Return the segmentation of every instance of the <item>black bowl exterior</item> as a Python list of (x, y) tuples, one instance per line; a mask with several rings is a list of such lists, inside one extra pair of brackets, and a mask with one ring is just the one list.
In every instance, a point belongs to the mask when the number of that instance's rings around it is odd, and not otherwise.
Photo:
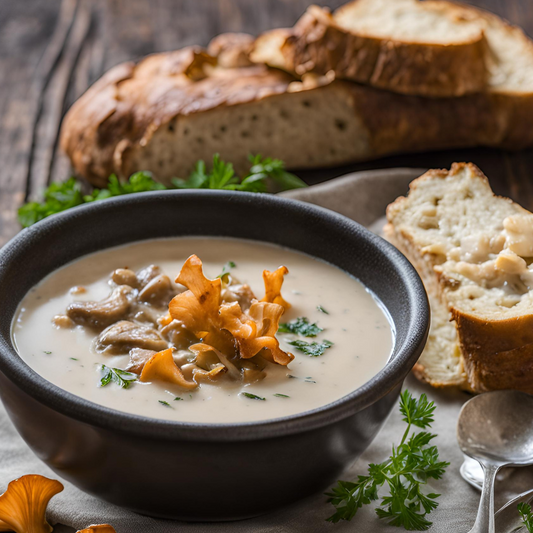
[[(424, 345), (429, 325), (429, 311), (423, 285), (411, 265), (395, 248), (347, 218), (314, 206), (268, 195), (211, 191), (164, 191), (107, 200), (59, 214), (23, 231), (0, 251), (0, 285), (4, 299), (0, 312), (0, 395), (15, 426), (34, 452), (60, 475), (82, 489), (111, 502), (149, 515), (188, 520), (230, 520), (265, 513), (326, 488), (372, 441), (394, 405), (403, 380), (416, 361)], [(201, 425), (150, 419), (107, 409), (65, 392), (36, 374), (17, 355), (11, 340), (11, 323), (19, 303), (29, 289), (56, 268), (87, 253), (138, 240), (182, 235), (206, 235), (235, 237), (269, 242), (298, 250), (330, 262), (358, 278), (377, 295), (390, 314), (396, 336), (392, 357), (384, 369), (366, 384), (340, 400), (310, 412), (269, 421), (238, 424)]]

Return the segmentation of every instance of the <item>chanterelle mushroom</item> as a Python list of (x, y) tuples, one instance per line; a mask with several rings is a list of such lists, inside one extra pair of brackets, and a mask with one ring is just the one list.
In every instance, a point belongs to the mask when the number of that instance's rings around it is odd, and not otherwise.
[(260, 353), (272, 362), (286, 366), (295, 356), (279, 349), (279, 343), (275, 336), (280, 318), (289, 305), (281, 296), (281, 288), (284, 276), (289, 270), (285, 267), (281, 267), (274, 272), (264, 271), (263, 275), (265, 283), (266, 297), (260, 302), (254, 300), (246, 314), (237, 302), (223, 303), (221, 297), (221, 278), (213, 280), (206, 278), (202, 269), (202, 262), (196, 255), (192, 255), (185, 263), (176, 281), (189, 289), (177, 296), (169, 303), (169, 313), (171, 318), (178, 320), (198, 337), (228, 356), (228, 346), (232, 352), (237, 346), (239, 358), (248, 359)]
[(176, 384), (186, 389), (190, 390), (197, 387), (197, 383), (193, 381), (189, 381), (184, 377), (182, 372), (175, 362), (172, 355), (173, 349), (169, 348), (153, 355), (145, 364), (141, 373), (140, 378), (140, 382), (147, 382), (159, 380)]
[(16, 533), (51, 533), (53, 529), (46, 520), (46, 508), (51, 498), (63, 490), (63, 486), (59, 481), (49, 479), (39, 475), (26, 475), (9, 483), (6, 492), (0, 496), (0, 531), (12, 531)]

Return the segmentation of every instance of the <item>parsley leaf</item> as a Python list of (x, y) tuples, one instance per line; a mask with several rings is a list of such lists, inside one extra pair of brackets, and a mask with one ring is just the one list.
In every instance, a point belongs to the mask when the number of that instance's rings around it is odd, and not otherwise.
[(166, 401), (162, 400), (158, 400), (158, 402), (166, 407), (173, 409), (173, 407)]
[[(179, 189), (217, 189), (253, 192), (268, 192), (270, 183), (274, 183), (276, 190), (287, 190), (306, 186), (305, 182), (285, 170), (284, 164), (281, 160), (263, 157), (259, 155), (250, 156), (251, 169), (241, 180), (235, 173), (232, 164), (224, 162), (217, 153), (213, 157), (212, 167), (209, 172), (204, 161), (198, 161), (193, 171), (187, 179), (172, 178), (172, 186)], [(106, 188), (93, 190), (89, 195), (82, 195), (81, 184), (73, 177), (62, 183), (52, 183), (44, 192), (44, 202), (29, 202), (18, 209), (18, 220), (23, 227), (27, 227), (49, 216), (82, 204), (127, 194), (168, 189), (164, 185), (154, 180), (150, 172), (141, 171), (131, 175), (128, 181), (121, 182), (115, 174), (110, 176)]]
[(329, 316), (329, 313), (325, 308), (320, 305), (318, 305), (317, 308), (317, 310), (325, 314), (328, 314)]
[(128, 181), (121, 183), (115, 174), (109, 177), (108, 185), (106, 189), (94, 189), (91, 195), (84, 195), (84, 201), (89, 202), (106, 199), (111, 197), (134, 193), (162, 190), (167, 189), (164, 185), (155, 181), (149, 172), (142, 171), (131, 175)]
[(284, 394), (278, 393), (276, 393), (272, 396), (283, 398), (290, 398), (290, 396)]
[(81, 184), (73, 177), (63, 183), (53, 183), (44, 191), (44, 200), (42, 203), (34, 202), (29, 202), (18, 209), (18, 219), (20, 224), (24, 227), (28, 227), (37, 222), (51, 215), (85, 203), (81, 191)]
[[(287, 190), (306, 187), (306, 183), (296, 176), (286, 171), (284, 162), (278, 159), (273, 159), (269, 157), (263, 158), (259, 155), (250, 155), (249, 159), (252, 165), (250, 169), (249, 175), (244, 178), (240, 186), (248, 187), (247, 184), (256, 183), (260, 181), (264, 182), (267, 178), (271, 179), (279, 190)], [(249, 190), (246, 187), (239, 190)]]
[(306, 317), (298, 317), (298, 318), (288, 323), (280, 323), (278, 331), (280, 333), (290, 333), (299, 334), (305, 337), (316, 337), (318, 333), (322, 332), (324, 328), (320, 328), (316, 323), (310, 323)]
[(518, 511), (522, 519), (524, 525), (529, 533), (533, 533), (533, 515), (532, 510), (530, 505), (524, 502), (518, 503)]
[(264, 401), (266, 401), (266, 398), (258, 396), (254, 394), (246, 392), (242, 392), (241, 394), (246, 397), (250, 399)]
[(122, 388), (127, 389), (133, 382), (137, 381), (137, 375), (118, 368), (110, 368), (105, 365), (101, 365), (100, 369), (104, 373), (100, 381), (100, 387), (103, 387), (107, 385), (112, 382), (116, 383), (118, 385)]
[(313, 357), (317, 357), (323, 355), (326, 349), (332, 347), (334, 343), (330, 341), (325, 340), (320, 343), (315, 342), (309, 343), (305, 341), (301, 340), (295, 340), (288, 343), (289, 344), (296, 347), (300, 351), (308, 355)]
[(337, 522), (341, 520), (351, 520), (362, 506), (379, 499), (378, 491), (384, 484), (389, 490), (389, 494), (382, 497), (376, 513), (380, 519), (384, 519), (391, 525), (404, 528), (410, 531), (425, 531), (433, 524), (425, 517), (438, 506), (436, 499), (440, 495), (435, 493), (423, 494), (422, 489), (429, 479), (440, 479), (449, 465), (449, 462), (440, 461), (437, 447), (429, 444), (437, 436), (425, 431), (410, 434), (413, 426), (425, 429), (431, 426), (436, 406), (424, 394), (417, 400), (406, 390), (400, 396), (400, 411), (407, 426), (399, 446), (393, 447), (391, 457), (381, 464), (369, 464), (367, 476), (359, 476), (355, 482), (339, 481), (328, 495), (328, 501), (336, 507), (336, 512), (327, 519), (331, 522)]

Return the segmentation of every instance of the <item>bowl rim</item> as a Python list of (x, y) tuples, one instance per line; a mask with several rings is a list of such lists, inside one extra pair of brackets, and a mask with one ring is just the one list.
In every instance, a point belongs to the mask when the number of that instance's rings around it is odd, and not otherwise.
[[(397, 348), (393, 346), (394, 355), (378, 373), (361, 386), (339, 399), (314, 409), (283, 417), (255, 421), (231, 423), (194, 423), (160, 419), (137, 415), (102, 406), (69, 392), (50, 382), (36, 372), (20, 357), (9, 339), (0, 334), (0, 371), (13, 383), (35, 400), (66, 416), (94, 426), (140, 437), (200, 441), (244, 441), (285, 436), (314, 430), (349, 417), (376, 402), (401, 384), (417, 360), (424, 347), (428, 335), (430, 315), (428, 300), (422, 281), (405, 256), (392, 245), (353, 220), (328, 209), (297, 200), (274, 195), (261, 194), (262, 205), (280, 205), (289, 210), (305, 211), (356, 233), (388, 259), (400, 275), (410, 298), (411, 319), (409, 325), (411, 343), (405, 341)], [(136, 204), (164, 197), (167, 201), (172, 195), (185, 200), (220, 197), (220, 201), (243, 202), (256, 201), (257, 193), (211, 190), (167, 190), (138, 193), (110, 198), (104, 201), (81, 205), (49, 217), (21, 231), (0, 249), (0, 287), (3, 281), (4, 270), (3, 266), (24, 242), (44, 230), (49, 231), (73, 217), (92, 217), (104, 210), (111, 210), (123, 204)], [(139, 242), (138, 238), (127, 242)]]

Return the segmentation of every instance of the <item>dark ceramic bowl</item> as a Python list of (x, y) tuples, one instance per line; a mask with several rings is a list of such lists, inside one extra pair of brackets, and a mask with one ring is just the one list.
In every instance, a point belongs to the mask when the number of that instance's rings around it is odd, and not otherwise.
[[(59, 475), (85, 491), (113, 503), (152, 516), (190, 520), (234, 520), (265, 513), (327, 488), (369, 446), (396, 402), (401, 385), (423, 349), (429, 325), (429, 309), (423, 285), (412, 266), (394, 247), (349, 219), (313, 205), (268, 195), (211, 191), (167, 191), (133, 195), (82, 206), (49, 218), (23, 231), (0, 251), (0, 395), (14, 424), (31, 449)], [(102, 407), (62, 390), (39, 376), (18, 357), (11, 340), (11, 326), (18, 304), (30, 288), (55, 269), (90, 252), (138, 240), (183, 235), (206, 235), (236, 237), (276, 243), (321, 258), (354, 275), (377, 295), (390, 314), (396, 333), (392, 355), (385, 368), (367, 383), (336, 402), (302, 414), (260, 422), (214, 425), (182, 423), (141, 417)]]

